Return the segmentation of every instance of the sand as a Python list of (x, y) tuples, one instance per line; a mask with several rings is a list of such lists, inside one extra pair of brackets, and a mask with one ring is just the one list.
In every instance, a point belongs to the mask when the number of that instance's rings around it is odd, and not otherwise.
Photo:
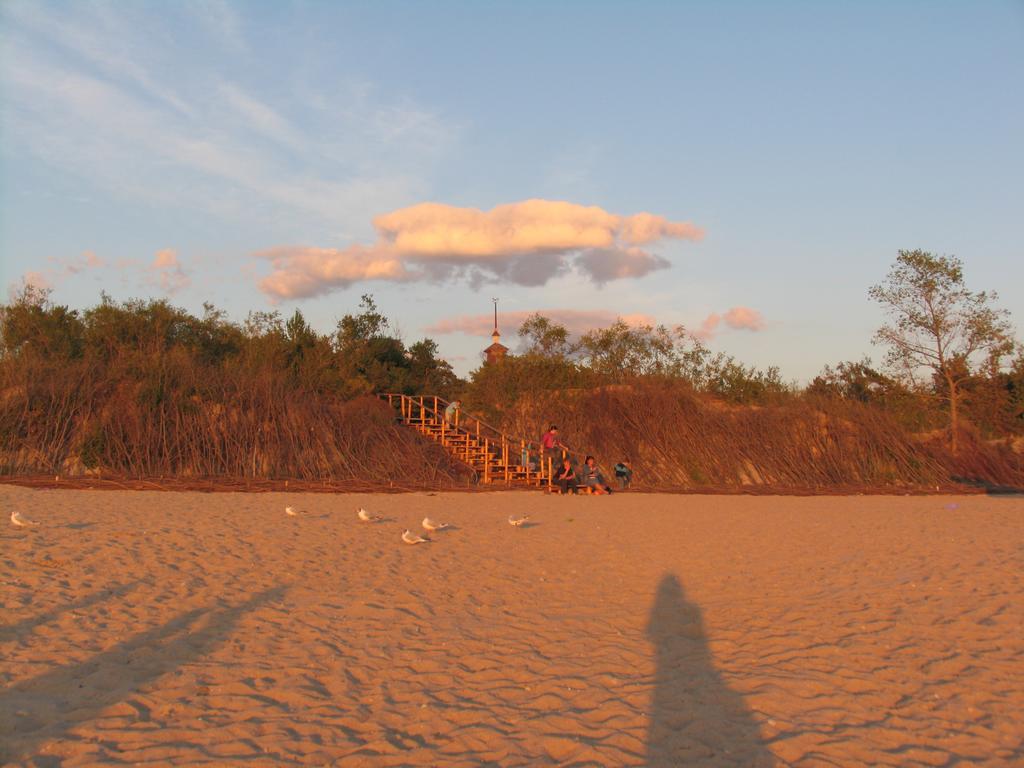
[[(1024, 765), (1024, 499), (991, 497), (713, 497), (623, 494), (600, 498), (564, 498), (532, 493), (365, 495), (37, 491), (0, 485), (4, 516), (0, 535), (0, 764), (25, 766), (142, 765), (537, 766)], [(454, 524), (427, 545), (403, 546), (400, 535), (427, 514)], [(43, 523), (32, 531), (15, 528), (5, 520), (13, 508)], [(388, 518), (379, 524), (357, 524), (352, 511), (360, 504)], [(516, 530), (505, 522), (510, 513), (530, 513), (533, 525)], [(304, 511), (295, 519), (283, 514), (287, 503)]]

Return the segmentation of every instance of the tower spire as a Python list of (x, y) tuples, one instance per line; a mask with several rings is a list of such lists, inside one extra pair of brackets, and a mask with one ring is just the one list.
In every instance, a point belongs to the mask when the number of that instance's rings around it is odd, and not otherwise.
[(491, 298), (494, 305), (494, 326), (492, 334), (492, 344), (484, 351), (486, 363), (494, 363), (503, 359), (509, 350), (500, 343), (500, 334), (498, 328), (498, 319), (497, 312), (498, 298)]

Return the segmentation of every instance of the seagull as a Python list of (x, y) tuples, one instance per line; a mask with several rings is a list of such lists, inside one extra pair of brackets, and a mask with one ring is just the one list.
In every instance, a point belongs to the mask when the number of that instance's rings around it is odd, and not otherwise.
[(22, 516), (20, 512), (15, 511), (11, 513), (10, 520), (16, 526), (21, 527), (36, 526), (40, 524), (27, 519)]
[(372, 515), (364, 508), (359, 508), (357, 511), (357, 515), (359, 520), (365, 522), (374, 522), (382, 520), (382, 517), (379, 515)]
[(411, 544), (429, 543), (430, 540), (413, 533), (408, 529), (403, 532), (402, 539), (404, 543)]
[(285, 513), (289, 516), (298, 516), (299, 513), (294, 507), (288, 506), (285, 509)]
[(449, 523), (439, 523), (430, 519), (429, 517), (425, 517), (422, 522), (422, 527), (428, 531), (436, 531), (445, 529), (451, 526)]
[(521, 527), (529, 520), (529, 516), (527, 515), (517, 518), (510, 515), (508, 519), (509, 524), (514, 527)]

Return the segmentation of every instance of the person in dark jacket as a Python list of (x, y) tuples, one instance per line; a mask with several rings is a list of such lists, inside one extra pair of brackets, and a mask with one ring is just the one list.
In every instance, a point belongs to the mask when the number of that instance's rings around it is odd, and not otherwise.
[(565, 494), (571, 493), (576, 494), (577, 477), (570, 460), (566, 457), (560, 467), (556, 470), (554, 480), (555, 485), (560, 489), (560, 493)]
[(621, 461), (614, 466), (614, 473), (619, 482), (621, 489), (625, 490), (630, 487), (633, 472), (632, 469), (626, 461)]

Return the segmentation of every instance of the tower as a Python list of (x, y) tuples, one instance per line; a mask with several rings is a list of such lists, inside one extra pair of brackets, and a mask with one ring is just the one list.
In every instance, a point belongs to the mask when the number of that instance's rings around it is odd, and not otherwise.
[(497, 314), (497, 308), (498, 298), (492, 299), (494, 306), (494, 328), (491, 337), (493, 343), (484, 350), (485, 358), (485, 364), (489, 364), (497, 362), (504, 359), (509, 349), (500, 343), (500, 334), (498, 329)]

